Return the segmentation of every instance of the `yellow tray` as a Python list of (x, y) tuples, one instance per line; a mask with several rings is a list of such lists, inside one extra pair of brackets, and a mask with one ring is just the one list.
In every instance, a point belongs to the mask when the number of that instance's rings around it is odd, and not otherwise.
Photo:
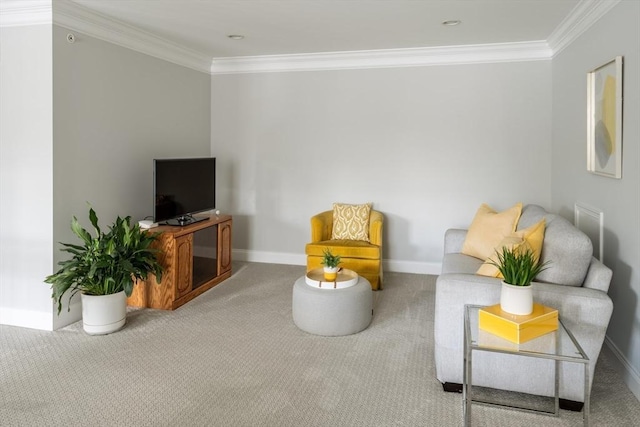
[(358, 277), (357, 273), (351, 270), (341, 269), (338, 273), (336, 281), (328, 282), (324, 280), (324, 275), (323, 268), (318, 268), (307, 272), (305, 279), (307, 285), (321, 289), (338, 289), (350, 287), (354, 285), (358, 282)]

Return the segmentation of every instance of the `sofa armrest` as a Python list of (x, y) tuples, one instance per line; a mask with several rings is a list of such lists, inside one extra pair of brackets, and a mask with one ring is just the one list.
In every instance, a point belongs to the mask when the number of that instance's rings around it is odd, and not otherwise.
[(601, 292), (607, 293), (609, 288), (612, 277), (612, 270), (610, 269), (594, 257), (593, 256), (582, 287), (603, 291)]
[(329, 210), (315, 215), (311, 219), (311, 243), (316, 243), (322, 241), (328, 240), (331, 238), (333, 222), (333, 211)]
[(370, 220), (369, 233), (370, 243), (382, 247), (382, 234), (384, 217), (380, 212), (372, 210), (370, 214)]
[(461, 253), (463, 245), (467, 234), (467, 230), (461, 229), (448, 229), (445, 233), (444, 249), (444, 253)]

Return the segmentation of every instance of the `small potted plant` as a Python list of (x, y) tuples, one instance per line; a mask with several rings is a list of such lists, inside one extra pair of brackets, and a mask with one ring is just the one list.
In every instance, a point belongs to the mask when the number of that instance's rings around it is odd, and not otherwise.
[(341, 256), (332, 254), (329, 248), (326, 248), (323, 253), (323, 256), (321, 264), (324, 265), (324, 279), (327, 281), (335, 281), (339, 270), (339, 265), (341, 262)]
[(86, 332), (93, 335), (107, 334), (118, 330), (126, 323), (126, 298), (131, 295), (135, 282), (146, 278), (149, 273), (155, 274), (158, 282), (161, 281), (163, 269), (157, 258), (157, 250), (151, 246), (160, 234), (143, 231), (138, 224), (130, 226), (130, 217), (122, 218), (118, 217), (106, 233), (100, 229), (95, 211), (90, 207), (89, 218), (95, 232), (94, 237), (81, 226), (74, 215), (71, 224), (72, 232), (82, 241), (82, 245), (62, 243), (62, 251), (73, 255), (70, 259), (59, 262), (60, 269), (56, 273), (46, 277), (45, 283), (51, 284), (53, 298), (57, 303), (59, 315), (62, 307), (62, 297), (69, 291), (69, 301), (77, 292), (81, 292), (83, 327)]
[(548, 268), (548, 262), (540, 263), (535, 254), (528, 246), (523, 245), (510, 248), (505, 246), (501, 251), (496, 251), (497, 261), (491, 260), (488, 262), (495, 266), (499, 271), (503, 278), (501, 292), (500, 304), (503, 311), (513, 314), (520, 315), (527, 315), (532, 313), (533, 309), (533, 302), (531, 282), (535, 279), (538, 274)]

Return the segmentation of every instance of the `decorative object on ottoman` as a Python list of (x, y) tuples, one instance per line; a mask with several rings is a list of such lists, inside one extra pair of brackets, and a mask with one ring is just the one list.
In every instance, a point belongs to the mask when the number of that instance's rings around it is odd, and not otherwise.
[(307, 256), (307, 272), (322, 266), (324, 251), (328, 248), (332, 253), (341, 257), (341, 267), (352, 270), (369, 281), (373, 290), (382, 289), (383, 280), (382, 261), (382, 242), (383, 214), (370, 208), (372, 204), (353, 205), (334, 203), (334, 209), (314, 215), (311, 219), (311, 242), (306, 245), (305, 252)]
[[(126, 323), (126, 297), (131, 295), (135, 281), (146, 279), (149, 273), (155, 274), (159, 284), (162, 277), (162, 266), (158, 263), (157, 250), (150, 247), (160, 234), (143, 231), (137, 223), (131, 226), (129, 216), (123, 219), (118, 217), (107, 233), (102, 232), (98, 225), (98, 219), (94, 210), (90, 208), (89, 215), (90, 221), (95, 231), (95, 238), (82, 227), (74, 215), (71, 224), (71, 229), (82, 242), (82, 246), (62, 242), (62, 251), (72, 254), (72, 258), (58, 263), (61, 267), (55, 274), (48, 276), (44, 281), (52, 286), (52, 298), (57, 302), (59, 314), (62, 307), (62, 298), (69, 291), (69, 300), (78, 292), (82, 292), (83, 314), (83, 327), (86, 332), (93, 335), (106, 334), (119, 330)], [(92, 296), (88, 302), (84, 295)]]
[(534, 304), (532, 312), (528, 315), (514, 315), (504, 311), (499, 304), (481, 308), (478, 312), (480, 329), (491, 333), (514, 343), (520, 344), (554, 331), (558, 329), (558, 310), (539, 304)]
[(496, 251), (497, 261), (490, 259), (488, 262), (496, 267), (503, 278), (501, 291), (500, 302), (501, 309), (508, 313), (518, 315), (530, 315), (533, 310), (533, 299), (531, 283), (539, 273), (546, 269), (550, 261), (544, 263), (540, 263), (538, 258), (534, 252), (526, 245), (518, 245), (511, 247), (503, 246), (501, 252)]
[(292, 300), (292, 311), (293, 321), (299, 329), (312, 334), (324, 336), (340, 336), (354, 334), (367, 328), (372, 321), (373, 313), (373, 292), (370, 284), (364, 277), (358, 277), (357, 283), (349, 287), (333, 289), (321, 288), (307, 284), (305, 276), (298, 278), (293, 287)]
[(325, 280), (330, 282), (335, 281), (338, 274), (339, 267), (341, 256), (332, 254), (330, 249), (326, 248), (323, 253), (323, 258), (321, 264), (324, 265), (324, 276)]
[(359, 280), (359, 276), (354, 271), (340, 268), (335, 277), (332, 281), (326, 281), (324, 270), (320, 268), (307, 272), (305, 279), (307, 285), (321, 289), (339, 289), (349, 287), (355, 285)]

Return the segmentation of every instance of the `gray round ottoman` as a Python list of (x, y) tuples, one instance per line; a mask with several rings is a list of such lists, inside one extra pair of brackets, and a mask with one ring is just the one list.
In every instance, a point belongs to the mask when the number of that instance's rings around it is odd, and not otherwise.
[(342, 336), (356, 333), (366, 329), (371, 322), (373, 315), (373, 297), (370, 283), (364, 277), (359, 277), (358, 282), (350, 287), (338, 289), (320, 289), (307, 285), (304, 276), (296, 281), (293, 288), (292, 313), (294, 322), (298, 328), (312, 334), (326, 336)]

